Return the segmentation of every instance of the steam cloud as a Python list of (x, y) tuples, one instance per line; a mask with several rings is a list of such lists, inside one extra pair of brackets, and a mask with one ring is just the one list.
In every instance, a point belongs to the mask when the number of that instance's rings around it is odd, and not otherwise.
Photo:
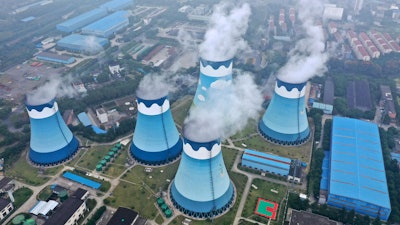
[(209, 28), (206, 32), (204, 40), (199, 47), (200, 56), (206, 60), (215, 61), (224, 61), (233, 57), (237, 51), (247, 49), (247, 42), (242, 37), (245, 33), (248, 26), (248, 22), (251, 11), (249, 4), (246, 3), (242, 4), (238, 7), (233, 7), (233, 3), (223, 2), (214, 7), (213, 13), (210, 19)]
[(152, 100), (158, 99), (165, 96), (169, 93), (177, 91), (180, 88), (176, 84), (178, 80), (186, 85), (190, 86), (195, 84), (196, 80), (189, 76), (179, 75), (170, 75), (165, 73), (163, 74), (149, 74), (145, 76), (140, 82), (137, 91), (137, 96), (143, 99)]
[(51, 79), (43, 85), (36, 89), (26, 95), (27, 99), (27, 103), (31, 105), (38, 105), (46, 103), (50, 101), (56, 97), (60, 97), (65, 96), (72, 97), (77, 94), (76, 93), (75, 89), (70, 85), (72, 81), (70, 77), (65, 77), (67, 78), (55, 78)]
[(325, 50), (325, 45), (322, 27), (315, 23), (317, 16), (321, 15), (323, 8), (323, 6), (320, 0), (299, 0), (298, 6), (299, 12), (299, 18), (302, 23), (302, 26), (305, 31), (305, 37), (297, 42), (294, 48), (289, 53), (289, 60), (278, 72), (277, 77), (285, 82), (294, 83), (301, 83), (306, 81), (316, 75), (322, 75), (327, 69), (325, 65), (329, 57), (328, 53)]
[(223, 90), (213, 90), (209, 92), (207, 101), (199, 105), (192, 108), (187, 118), (185, 119), (183, 132), (185, 137), (191, 140), (199, 142), (206, 142), (220, 138), (224, 139), (236, 133), (245, 127), (249, 119), (257, 119), (262, 108), (263, 99), (262, 98), (261, 92), (253, 80), (251, 75), (247, 73), (239, 74), (233, 81), (231, 85)]

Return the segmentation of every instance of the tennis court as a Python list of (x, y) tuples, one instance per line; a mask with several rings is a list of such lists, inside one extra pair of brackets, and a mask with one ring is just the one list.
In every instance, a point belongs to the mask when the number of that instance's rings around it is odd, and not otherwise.
[(257, 204), (254, 213), (261, 216), (275, 220), (276, 218), (278, 208), (278, 204), (274, 202), (269, 201), (262, 198), (258, 198)]

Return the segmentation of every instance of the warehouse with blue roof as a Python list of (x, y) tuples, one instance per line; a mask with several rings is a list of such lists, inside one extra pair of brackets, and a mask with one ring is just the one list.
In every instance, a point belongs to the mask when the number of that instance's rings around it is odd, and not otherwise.
[(132, 0), (113, 0), (99, 6), (99, 8), (101, 8), (106, 9), (106, 10), (111, 12), (120, 10), (124, 9), (133, 5), (134, 1)]
[(96, 54), (101, 51), (109, 45), (109, 41), (107, 39), (99, 37), (91, 36), (76, 34), (72, 34), (70, 35), (65, 37), (61, 39), (57, 42), (57, 48), (64, 50), (64, 49), (68, 51), (75, 52), (90, 54)]
[(125, 28), (129, 25), (129, 12), (127, 11), (117, 11), (112, 14), (101, 19), (82, 28), (82, 34), (93, 35), (100, 37), (104, 37), (107, 38), (119, 31)]
[(291, 163), (291, 159), (271, 154), (256, 151), (248, 149), (245, 149), (242, 158), (242, 166), (245, 166), (250, 168), (272, 173), (284, 176), (287, 176), (289, 173)]
[[(354, 119), (335, 116), (333, 119), (331, 143), (331, 150), (328, 158), (329, 164), (329, 171), (323, 173), (323, 178), (321, 188), (325, 185), (327, 192), (327, 203), (328, 205), (349, 210), (355, 210), (355, 212), (375, 218), (378, 217), (382, 220), (388, 220), (391, 210), (391, 208), (387, 183), (382, 152), (379, 133), (377, 125), (372, 123)], [(324, 161), (324, 168), (328, 162)]]
[(97, 8), (95, 9), (87, 12), (75, 17), (65, 21), (57, 25), (56, 26), (57, 30), (68, 33), (72, 32), (85, 26), (107, 15), (107, 10), (104, 8)]

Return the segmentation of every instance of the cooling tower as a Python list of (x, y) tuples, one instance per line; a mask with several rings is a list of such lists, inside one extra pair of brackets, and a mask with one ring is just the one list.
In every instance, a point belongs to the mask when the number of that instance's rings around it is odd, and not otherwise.
[(175, 207), (180, 211), (189, 216), (197, 218), (211, 218), (224, 212), (231, 207), (234, 199), (234, 187), (229, 178), (223, 159), (221, 149), (221, 144), (219, 139), (205, 142), (198, 142), (190, 140), (185, 137), (182, 156), (175, 178), (172, 183), (170, 189), (171, 199)]
[(170, 104), (167, 95), (163, 97), (149, 100), (137, 97), (138, 114), (130, 152), (133, 157), (138, 161), (144, 164), (153, 165), (158, 165), (167, 163), (177, 158), (181, 152), (182, 148), (182, 141), (173, 119), (170, 109)]
[(305, 90), (306, 82), (302, 83), (288, 83), (281, 80), (277, 79), (273, 97), (268, 107), (259, 124), (260, 133), (268, 140), (275, 143), (283, 145), (298, 145), (304, 143), (308, 138), (310, 133), (305, 106)]
[(41, 165), (52, 165), (60, 163), (72, 157), (77, 151), (79, 144), (78, 140), (73, 135), (65, 123), (59, 111), (57, 102), (54, 99), (46, 103), (36, 105), (27, 103), (26, 106), (27, 111), (30, 118), (31, 130), (30, 147), (29, 158), (33, 163)]
[(213, 89), (218, 90), (223, 89), (232, 82), (232, 68), (233, 60), (231, 59), (224, 61), (217, 62), (213, 61), (209, 61), (202, 58), (200, 58), (200, 75), (197, 88), (194, 99), (193, 101), (194, 105), (198, 105), (202, 102), (205, 102), (208, 98), (208, 93)]

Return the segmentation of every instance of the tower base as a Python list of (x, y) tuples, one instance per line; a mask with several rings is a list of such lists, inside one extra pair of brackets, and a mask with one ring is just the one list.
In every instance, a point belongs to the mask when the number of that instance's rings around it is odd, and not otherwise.
[(42, 166), (52, 166), (57, 165), (66, 161), (72, 158), (76, 153), (78, 149), (79, 145), (79, 141), (74, 137), (73, 137), (69, 144), (62, 148), (56, 151), (51, 152), (43, 153), (38, 152), (31, 148), (30, 147), (29, 156), (29, 160), (34, 164)]
[(178, 158), (181, 152), (183, 147), (182, 141), (179, 137), (179, 140), (175, 145), (168, 149), (163, 151), (153, 152), (145, 151), (139, 148), (133, 143), (131, 145), (129, 153), (131, 157), (137, 161), (141, 164), (148, 165), (154, 165), (156, 166), (168, 164)]
[(287, 146), (295, 146), (304, 144), (308, 140), (310, 136), (310, 132), (309, 128), (297, 134), (285, 134), (277, 132), (269, 128), (264, 124), (262, 120), (258, 123), (258, 128), (259, 132), (266, 140), (275, 144)]
[(218, 198), (213, 201), (202, 202), (191, 200), (185, 197), (178, 192), (175, 187), (174, 182), (172, 182), (170, 186), (169, 193), (171, 201), (176, 209), (182, 213), (190, 217), (197, 219), (203, 219), (214, 218), (223, 214), (233, 206), (235, 198), (235, 189), (233, 183), (231, 182), (229, 187), (225, 194)]

